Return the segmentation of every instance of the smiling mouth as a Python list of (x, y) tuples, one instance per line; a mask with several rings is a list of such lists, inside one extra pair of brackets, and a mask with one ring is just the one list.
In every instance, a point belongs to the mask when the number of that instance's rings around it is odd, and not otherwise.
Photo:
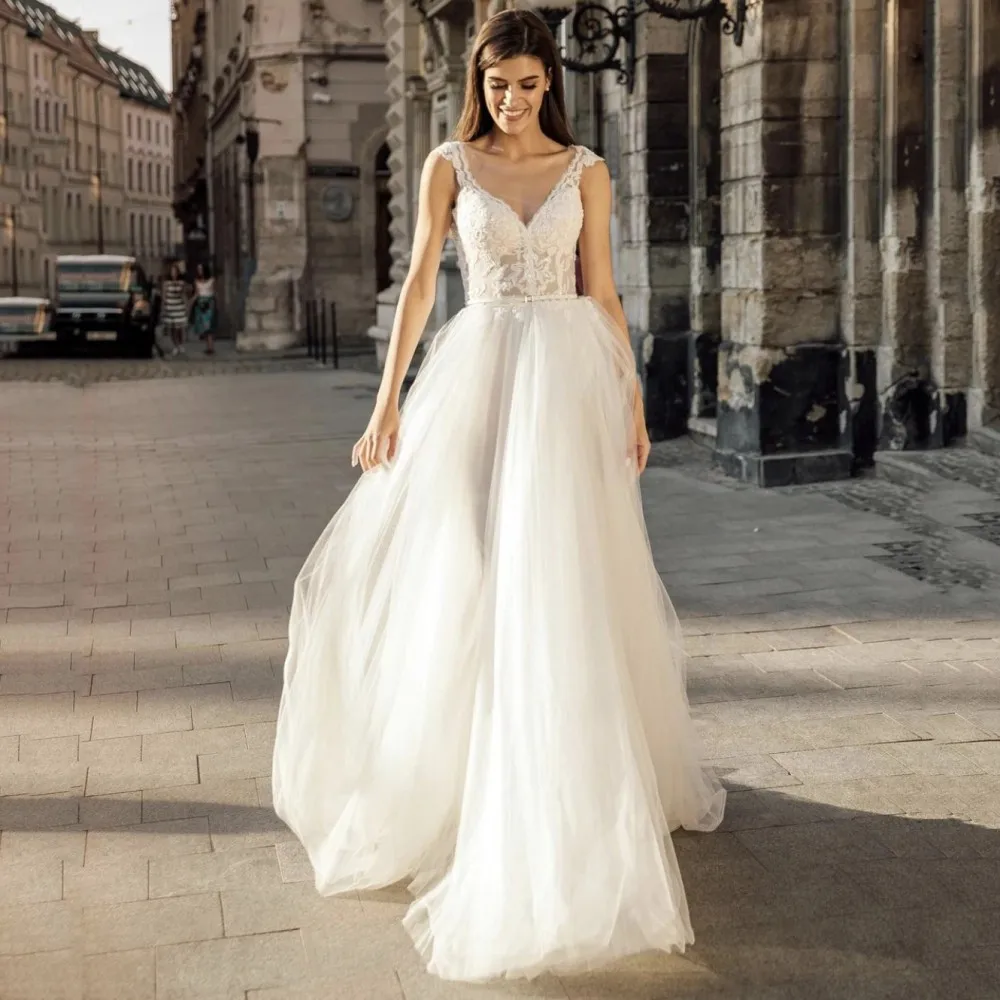
[(528, 113), (527, 109), (523, 109), (516, 111), (507, 110), (502, 108), (500, 110), (501, 115), (509, 120), (515, 121), (520, 119), (527, 115)]

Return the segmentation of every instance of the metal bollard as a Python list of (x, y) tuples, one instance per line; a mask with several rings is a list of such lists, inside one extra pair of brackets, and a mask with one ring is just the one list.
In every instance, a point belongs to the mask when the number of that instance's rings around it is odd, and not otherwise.
[(327, 324), (326, 301), (325, 298), (320, 300), (320, 317), (319, 322), (320, 326), (321, 348), (321, 363), (325, 366), (327, 362)]
[(305, 304), (305, 313), (307, 354), (309, 358), (314, 358), (314, 334), (313, 311), (313, 304), (312, 300), (307, 300)]
[(334, 301), (330, 306), (331, 337), (332, 341), (333, 363), (334, 367), (339, 369), (339, 345), (336, 310), (336, 304)]

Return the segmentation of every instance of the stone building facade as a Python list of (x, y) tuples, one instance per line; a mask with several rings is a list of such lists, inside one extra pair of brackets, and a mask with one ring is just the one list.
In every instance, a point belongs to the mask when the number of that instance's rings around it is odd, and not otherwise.
[(223, 329), (236, 337), (240, 346), (279, 348), (303, 337), (308, 300), (336, 303), (340, 327), (346, 334), (363, 329), (374, 320), (376, 292), (388, 281), (389, 261), (385, 78), (385, 51), (381, 4), (375, 0), (312, 0), (292, 5), (281, 0), (218, 0), (205, 6), (205, 86), (208, 96), (206, 153), (209, 212)]
[(140, 260), (151, 274), (159, 274), (167, 262), (179, 256), (179, 231), (172, 207), (173, 171), (173, 121), (169, 98), (149, 70), (132, 60), (101, 45), (94, 32), (89, 36), (93, 49), (101, 65), (116, 78), (121, 102), (120, 151), (109, 154), (115, 178), (122, 174), (124, 199), (127, 204), (127, 244), (130, 252)]
[[(122, 79), (113, 68), (124, 60), (100, 45), (99, 38), (37, 0), (0, 0), (0, 70), (3, 76), (2, 178), (0, 192), (3, 227), (0, 257), (0, 294), (50, 295), (53, 291), (54, 259), (61, 253), (129, 253), (132, 247), (128, 232), (130, 199), (126, 184), (123, 102), (127, 100)], [(129, 62), (132, 72), (149, 72)]]
[[(614, 181), (614, 266), (644, 381), (648, 420), (654, 438), (693, 432), (712, 442), (719, 463), (732, 475), (763, 485), (843, 477), (872, 462), (876, 450), (942, 446), (1000, 418), (1000, 6), (992, 0), (751, 0), (740, 45), (731, 35), (736, 4), (702, 3), (708, 16), (679, 21), (646, 12), (637, 18), (631, 87), (613, 73), (567, 73), (571, 111), (579, 140), (606, 156)], [(467, 46), (482, 18), (507, 2), (469, 0), (386, 0), (394, 284), (380, 296), (379, 321), (371, 331), (382, 356), (408, 257), (418, 171), (429, 149), (450, 134), (459, 110)], [(428, 336), (462, 303), (452, 262), (446, 252), (437, 307)], [(572, 15), (559, 28), (567, 55), (584, 58), (568, 31)]]
[(173, 0), (171, 12), (173, 86), (171, 101), (173, 148), (173, 209), (180, 228), (181, 249), (186, 271), (193, 275), (198, 264), (211, 264), (212, 246), (211, 219), (207, 179), (209, 99), (206, 46), (207, 14), (206, 0)]

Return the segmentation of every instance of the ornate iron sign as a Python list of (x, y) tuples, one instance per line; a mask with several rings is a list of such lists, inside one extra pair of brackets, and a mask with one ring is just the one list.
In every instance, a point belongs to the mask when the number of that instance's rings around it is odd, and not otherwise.
[[(731, 36), (736, 45), (742, 45), (749, 0), (698, 0), (627, 0), (621, 5), (613, 9), (595, 0), (549, 0), (536, 8), (555, 35), (566, 17), (570, 17), (567, 34), (579, 48), (580, 58), (563, 57), (564, 67), (576, 72), (617, 71), (618, 79), (631, 91), (635, 75), (637, 18), (649, 12), (674, 21), (690, 21), (712, 17), (719, 18), (722, 32)], [(619, 53), (624, 42), (624, 52)]]

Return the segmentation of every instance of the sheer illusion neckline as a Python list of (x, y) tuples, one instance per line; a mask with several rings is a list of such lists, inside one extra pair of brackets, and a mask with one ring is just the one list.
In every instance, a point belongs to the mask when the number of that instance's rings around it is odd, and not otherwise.
[(571, 146), (572, 153), (567, 164), (532, 215), (526, 221), (521, 215), (506, 199), (487, 190), (477, 179), (470, 165), (467, 154), (467, 143), (458, 141), (457, 145), (468, 184), (478, 192), (505, 208), (524, 230), (529, 230), (560, 189), (571, 176), (582, 148), (578, 145)]

